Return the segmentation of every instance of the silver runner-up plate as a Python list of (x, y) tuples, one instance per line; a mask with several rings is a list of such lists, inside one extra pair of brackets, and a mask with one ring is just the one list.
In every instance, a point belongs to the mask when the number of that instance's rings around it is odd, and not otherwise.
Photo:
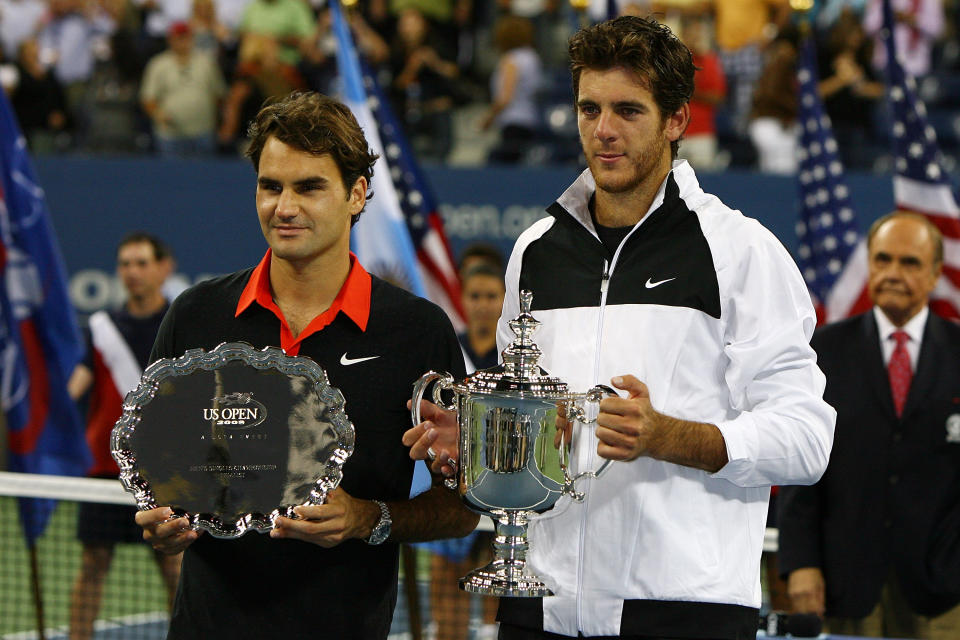
[(294, 506), (322, 503), (342, 479), (342, 466), (354, 450), (354, 427), (345, 414), (343, 394), (330, 384), (322, 367), (306, 356), (288, 356), (276, 346), (257, 350), (245, 342), (222, 343), (213, 350), (191, 349), (181, 357), (157, 360), (146, 369), (137, 388), (126, 395), (122, 415), (112, 431), (111, 452), (121, 471), (121, 483), (135, 498), (139, 510), (170, 506), (176, 517), (188, 517), (193, 528), (205, 530), (219, 538), (236, 538), (249, 531), (269, 532), (279, 516), (295, 518)]

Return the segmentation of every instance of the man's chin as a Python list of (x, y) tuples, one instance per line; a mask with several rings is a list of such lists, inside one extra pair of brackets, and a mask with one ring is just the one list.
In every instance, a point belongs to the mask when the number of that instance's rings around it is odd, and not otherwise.
[(895, 300), (888, 298), (878, 297), (875, 302), (876, 306), (888, 317), (892, 319), (911, 315), (911, 307), (900, 300)]
[(601, 168), (597, 170), (591, 167), (591, 171), (597, 188), (609, 193), (621, 193), (629, 191), (635, 188), (639, 182), (634, 175), (625, 175), (620, 172), (615, 173), (609, 169)]
[(282, 247), (271, 247), (272, 255), (277, 259), (290, 262), (298, 262), (308, 257), (305, 252), (297, 250), (289, 246), (285, 247), (281, 246)]

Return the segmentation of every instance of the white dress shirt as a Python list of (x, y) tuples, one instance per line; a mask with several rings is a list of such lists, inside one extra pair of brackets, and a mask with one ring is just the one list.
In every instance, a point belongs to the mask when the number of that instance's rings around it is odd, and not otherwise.
[(929, 313), (929, 308), (925, 307), (912, 318), (902, 327), (897, 328), (877, 306), (873, 310), (878, 327), (884, 364), (888, 365), (897, 342), (893, 339), (892, 334), (899, 329), (905, 331), (909, 337), (906, 347), (910, 357), (911, 369), (915, 373), (919, 355), (923, 332)]

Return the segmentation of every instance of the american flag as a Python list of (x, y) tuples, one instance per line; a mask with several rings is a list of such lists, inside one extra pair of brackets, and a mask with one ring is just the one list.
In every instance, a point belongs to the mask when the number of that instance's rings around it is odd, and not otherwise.
[(801, 133), (798, 176), (800, 201), (800, 214), (796, 230), (798, 238), (798, 263), (814, 301), (819, 320), (832, 319), (842, 292), (854, 288), (859, 295), (866, 281), (866, 250), (858, 231), (857, 218), (850, 196), (831, 123), (817, 90), (818, 78), (814, 40), (808, 36), (802, 47), (797, 73), (800, 99), (799, 114)]
[(944, 259), (942, 275), (931, 297), (930, 306), (933, 311), (947, 318), (960, 319), (960, 214), (949, 178), (942, 165), (934, 128), (927, 122), (925, 105), (918, 99), (914, 79), (904, 71), (896, 56), (896, 47), (892, 46), (894, 20), (890, 0), (883, 0), (884, 26), (882, 37), (887, 42), (887, 93), (892, 113), (892, 134), (895, 160), (894, 197), (897, 209), (911, 211), (925, 216), (943, 233)]
[(464, 316), (461, 304), (459, 276), (435, 198), (424, 175), (419, 167), (401, 126), (371, 68), (361, 59), (364, 85), (390, 170), (390, 175), (417, 254), (420, 273), (428, 298), (444, 308), (457, 328)]
[[(836, 156), (836, 144), (830, 132), (830, 125), (816, 91), (816, 69), (811, 43), (807, 43), (798, 68), (801, 100), (800, 111), (803, 128), (800, 172), (801, 216), (797, 229), (799, 244), (798, 254), (800, 266), (817, 306), (820, 320), (830, 322), (865, 311), (871, 306), (867, 290), (868, 267), (866, 241), (857, 235), (856, 216), (849, 200), (849, 191), (842, 180), (843, 168)], [(960, 214), (948, 176), (942, 167), (934, 130), (927, 121), (925, 107), (916, 94), (916, 83), (903, 69), (896, 57), (895, 47), (888, 45), (887, 93), (892, 115), (892, 133), (895, 168), (893, 187), (896, 209), (923, 214), (941, 230), (944, 240), (943, 274), (931, 296), (930, 309), (947, 318), (960, 319)], [(889, 0), (884, 0), (884, 28), (881, 35), (888, 43), (892, 37), (893, 15)]]
[(370, 69), (361, 61), (339, 2), (331, 2), (333, 29), (337, 42), (338, 71), (343, 84), (344, 100), (357, 118), (372, 149), (382, 157), (376, 162), (372, 188), (375, 194), (351, 235), (352, 248), (366, 268), (377, 275), (400, 284), (418, 295), (428, 298), (445, 310), (458, 331), (464, 327), (458, 274), (435, 201), (406, 141), (400, 126)]

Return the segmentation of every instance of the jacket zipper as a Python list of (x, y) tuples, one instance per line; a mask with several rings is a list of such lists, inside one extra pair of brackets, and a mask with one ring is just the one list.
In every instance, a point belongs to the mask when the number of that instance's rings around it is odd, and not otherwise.
[[(617, 262), (622, 248), (630, 237), (636, 230), (636, 225), (621, 241), (610, 261), (604, 260), (604, 267), (601, 279), (600, 291), (601, 295), (596, 334), (595, 358), (593, 379), (598, 381), (599, 375), (604, 317), (610, 278)], [(583, 571), (584, 564), (583, 555), (586, 533), (586, 523), (590, 492), (585, 490), (585, 494), (581, 518), (579, 536), (577, 580), (576, 596), (577, 620), (578, 629), (583, 629), (582, 608), (582, 593)], [(595, 456), (591, 456), (591, 464)]]

